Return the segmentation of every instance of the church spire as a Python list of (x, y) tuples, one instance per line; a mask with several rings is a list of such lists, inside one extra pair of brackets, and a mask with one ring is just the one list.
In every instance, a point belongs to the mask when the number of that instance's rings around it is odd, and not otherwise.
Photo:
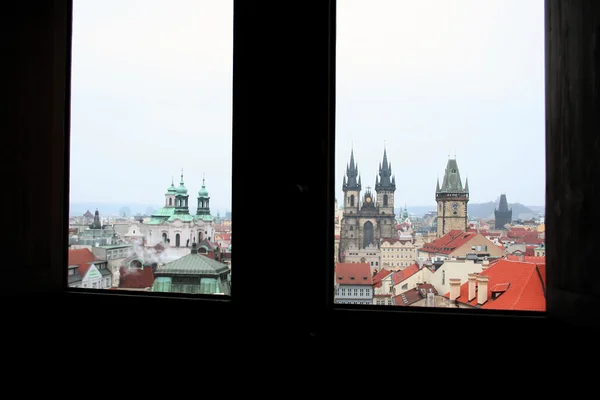
[(384, 145), (383, 162), (379, 164), (379, 175), (380, 179), (376, 184), (375, 189), (377, 192), (382, 191), (395, 191), (395, 183), (392, 179), (391, 163), (388, 162), (387, 153), (385, 146)]
[(468, 193), (468, 190), (463, 189), (461, 178), (456, 159), (449, 159), (447, 165), (444, 176), (442, 186), (437, 192), (454, 193)]
[(344, 178), (343, 189), (344, 191), (351, 190), (360, 190), (361, 188), (360, 178), (358, 169), (358, 165), (359, 164), (355, 163), (354, 157), (353, 150), (351, 150), (351, 156), (349, 165), (347, 166), (346, 175)]

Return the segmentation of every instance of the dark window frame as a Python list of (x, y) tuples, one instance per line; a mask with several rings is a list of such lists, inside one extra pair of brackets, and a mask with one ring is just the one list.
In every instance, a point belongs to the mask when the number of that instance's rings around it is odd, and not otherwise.
[[(585, 202), (571, 203), (559, 189), (568, 184), (573, 194), (592, 196), (600, 169), (591, 159), (586, 165), (552, 162), (593, 150), (595, 123), (588, 112), (564, 114), (564, 110), (595, 110), (600, 101), (589, 95), (597, 90), (593, 72), (600, 69), (589, 53), (600, 11), (595, 3), (546, 1), (546, 126), (547, 213), (548, 313), (532, 315), (459, 310), (355, 306), (339, 307), (333, 303), (333, 227), (333, 216), (334, 98), (335, 2), (318, 2), (298, 8), (296, 4), (278, 4), (277, 8), (240, 1), (235, 2), (233, 118), (233, 207), (236, 211), (236, 250), (253, 268), (236, 268), (231, 301), (206, 297), (190, 299), (184, 296), (141, 296), (134, 293), (107, 294), (103, 291), (66, 289), (67, 233), (69, 160), (68, 156), (70, 53), (70, 0), (57, 0), (52, 3), (15, 4), (14, 27), (16, 34), (14, 81), (9, 83), (15, 108), (10, 128), (16, 132), (6, 145), (15, 149), (8, 157), (24, 186), (10, 222), (18, 227), (16, 247), (23, 254), (20, 268), (7, 272), (6, 279), (14, 283), (4, 294), (29, 295), (33, 293), (80, 307), (99, 306), (136, 307), (143, 317), (152, 317), (158, 308), (172, 310), (172, 318), (182, 318), (182, 330), (190, 312), (201, 310), (206, 318), (220, 318), (222, 335), (233, 335), (234, 322), (249, 310), (268, 326), (293, 326), (286, 332), (303, 337), (335, 337), (342, 327), (353, 326), (354, 339), (382, 325), (388, 330), (413, 324), (428, 328), (450, 326), (476, 330), (484, 323), (495, 324), (492, 332), (498, 338), (515, 330), (544, 333), (550, 320), (562, 327), (564, 323), (597, 327), (598, 291), (583, 278), (595, 276), (587, 254), (573, 254), (573, 261), (564, 255), (571, 239), (585, 243), (586, 228), (578, 224), (564, 225), (565, 218), (576, 218), (581, 209), (595, 216), (599, 213)], [(288, 199), (286, 206), (322, 226), (318, 229), (310, 224), (295, 226), (288, 236), (289, 243), (307, 243), (308, 236), (315, 244), (310, 258), (294, 257), (278, 276), (290, 291), (305, 295), (279, 302), (269, 290), (255, 290), (265, 277), (255, 275), (263, 262), (257, 257), (253, 218), (264, 202), (259, 196), (244, 196), (242, 189), (248, 183), (240, 171), (250, 167), (257, 176), (269, 177), (269, 190)], [(53, 234), (37, 245), (37, 253), (27, 252), (33, 246), (27, 235), (39, 219), (42, 214)], [(291, 145), (268, 157), (253, 157), (262, 152), (265, 141), (279, 141), (284, 130)], [(135, 331), (138, 324), (125, 316), (113, 322)], [(579, 73), (579, 80), (572, 80), (567, 91), (564, 78)], [(580, 21), (579, 29), (565, 34), (567, 25)], [(560, 202), (562, 207), (560, 215), (551, 208)], [(38, 311), (41, 317), (48, 304), (56, 304), (48, 301)], [(39, 203), (39, 193), (45, 193), (45, 202)], [(574, 273), (568, 270), (573, 264), (578, 266)], [(73, 327), (85, 321), (72, 320)], [(300, 268), (305, 278), (297, 279)]]

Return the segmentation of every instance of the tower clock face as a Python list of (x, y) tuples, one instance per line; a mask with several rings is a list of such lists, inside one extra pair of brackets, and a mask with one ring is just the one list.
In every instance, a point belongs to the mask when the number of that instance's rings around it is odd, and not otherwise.
[(371, 197), (367, 197), (366, 200), (367, 203), (370, 203), (372, 201)]

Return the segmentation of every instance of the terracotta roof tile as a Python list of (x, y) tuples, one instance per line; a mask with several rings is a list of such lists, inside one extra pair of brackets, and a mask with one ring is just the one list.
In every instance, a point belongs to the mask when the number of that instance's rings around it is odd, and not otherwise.
[(376, 287), (381, 287), (382, 283), (382, 279), (386, 277), (392, 273), (392, 271), (389, 271), (385, 269), (383, 269), (377, 273), (373, 278), (373, 286)]
[(452, 230), (440, 238), (436, 239), (429, 243), (425, 243), (420, 250), (421, 251), (432, 253), (449, 254), (459, 247), (463, 245), (479, 234), (475, 232), (467, 232), (459, 230)]
[(404, 269), (398, 271), (394, 273), (393, 278), (392, 276), (394, 285), (396, 285), (410, 277), (415, 274), (419, 271), (419, 267), (417, 264), (413, 264), (408, 267)]
[(545, 256), (526, 256), (524, 255), (521, 260), (519, 255), (514, 255), (510, 254), (506, 256), (506, 259), (512, 261), (517, 261), (530, 263), (541, 264), (545, 264)]
[(119, 288), (143, 288), (152, 287), (154, 280), (154, 276), (153, 271), (151, 267), (146, 267), (142, 269), (121, 267), (120, 266), (119, 273), (120, 271)]
[(77, 249), (69, 250), (68, 257), (68, 265), (77, 265), (80, 273), (81, 277), (84, 277), (88, 270), (90, 266), (96, 259), (95, 255), (87, 248)]
[[(513, 261), (506, 259), (501, 259), (479, 274), (489, 276), (488, 289), (488, 300), (480, 308), (485, 309), (515, 310), (538, 311), (546, 311), (545, 287), (544, 280), (540, 275), (545, 275), (545, 267), (543, 274), (536, 264), (532, 263)], [(467, 303), (468, 293), (468, 281), (460, 286), (460, 294), (457, 300), (460, 303), (468, 304), (472, 306), (477, 306), (477, 296), (471, 301)], [(495, 299), (492, 298), (492, 289), (497, 290), (505, 287), (507, 289)], [(443, 295), (449, 299), (449, 292)]]
[(371, 275), (370, 263), (336, 263), (335, 274), (336, 283), (340, 284), (363, 285), (373, 286), (373, 279)]
[(393, 297), (393, 304), (400, 306), (408, 306), (416, 302), (425, 298), (427, 293), (431, 288), (434, 295), (438, 293), (436, 289), (430, 284), (422, 284), (415, 288), (411, 289), (404, 292), (398, 295)]

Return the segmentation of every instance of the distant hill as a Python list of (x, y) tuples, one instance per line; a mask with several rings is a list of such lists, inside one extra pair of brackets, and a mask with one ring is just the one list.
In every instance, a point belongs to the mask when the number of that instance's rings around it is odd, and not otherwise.
[(97, 208), (101, 218), (113, 216), (123, 216), (123, 212), (129, 217), (139, 214), (146, 215), (157, 210), (163, 206), (152, 204), (126, 204), (104, 203), (70, 203), (69, 216), (82, 216), (88, 210), (93, 214)]
[[(468, 203), (468, 215), (475, 218), (494, 218), (494, 211), (497, 205), (494, 201), (483, 203)], [(512, 208), (513, 212), (513, 219), (527, 219), (539, 213), (545, 213), (545, 206), (528, 206), (518, 203), (509, 203), (509, 208)], [(429, 206), (406, 206), (410, 215), (422, 216), (428, 212), (437, 210), (435, 205), (431, 205)], [(403, 208), (396, 208), (395, 212), (397, 216), (403, 212)]]

